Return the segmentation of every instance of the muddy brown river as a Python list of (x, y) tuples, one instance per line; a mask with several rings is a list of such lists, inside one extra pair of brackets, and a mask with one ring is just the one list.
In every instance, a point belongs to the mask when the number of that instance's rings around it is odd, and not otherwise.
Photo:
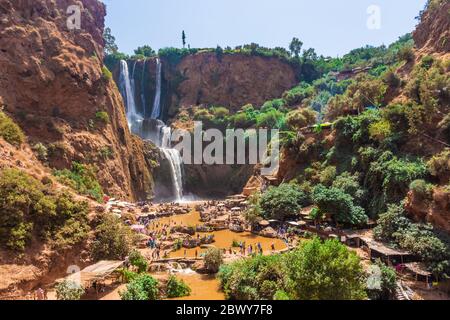
[[(252, 245), (254, 249), (259, 242), (266, 254), (272, 251), (272, 244), (274, 245), (276, 251), (282, 250), (287, 247), (284, 240), (267, 238), (256, 235), (249, 232), (236, 233), (228, 229), (226, 230), (216, 231), (209, 233), (200, 233), (202, 236), (210, 234), (214, 235), (215, 242), (212, 245), (218, 248), (223, 249), (230, 250), (230, 248), (237, 253), (239, 252), (239, 248), (231, 248), (233, 241), (241, 242), (245, 242), (246, 246)], [(151, 224), (151, 229), (154, 230), (160, 229), (163, 224), (171, 226), (176, 225), (190, 226), (194, 227), (202, 224), (200, 217), (200, 212), (194, 211), (188, 214), (169, 217), (159, 219)], [(192, 249), (182, 249), (169, 253), (169, 257), (174, 258), (182, 257), (193, 258), (197, 255), (201, 256), (207, 249), (196, 248)]]

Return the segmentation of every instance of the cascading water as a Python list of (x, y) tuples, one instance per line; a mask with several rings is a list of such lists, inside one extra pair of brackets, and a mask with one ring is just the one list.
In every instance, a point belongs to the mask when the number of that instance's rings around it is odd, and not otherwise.
[(159, 58), (156, 61), (156, 73), (157, 77), (154, 103), (151, 115), (151, 119), (156, 122), (156, 129), (155, 127), (147, 132), (144, 127), (145, 109), (144, 82), (146, 60), (144, 64), (141, 87), (141, 96), (144, 113), (142, 117), (137, 111), (135, 101), (134, 71), (136, 66), (136, 61), (133, 69), (133, 73), (130, 78), (127, 61), (120, 61), (120, 87), (121, 93), (124, 98), (127, 109), (127, 118), (129, 123), (130, 129), (144, 139), (148, 139), (155, 143), (160, 149), (162, 153), (168, 161), (170, 165), (172, 188), (176, 201), (182, 201), (183, 197), (183, 177), (182, 158), (179, 151), (171, 148), (171, 128), (165, 125), (163, 121), (159, 119), (161, 116), (161, 93), (162, 71), (162, 64)]
[(144, 117), (147, 115), (146, 109), (145, 90), (145, 72), (147, 60), (145, 58), (142, 71), (141, 84), (141, 100)]
[[(142, 126), (143, 116), (139, 115), (136, 109), (134, 94), (134, 79), (129, 75), (129, 71), (127, 62), (121, 59), (120, 64), (120, 74), (119, 85), (121, 93), (125, 101), (124, 100), (127, 110), (127, 114), (126, 112), (129, 127), (131, 131), (136, 133), (140, 131), (140, 127)], [(133, 72), (134, 74), (134, 67)]]
[(162, 68), (162, 64), (159, 58), (156, 59), (157, 68), (156, 72), (157, 76), (156, 85), (156, 90), (153, 108), (151, 116), (152, 119), (158, 119), (161, 115), (161, 92)]

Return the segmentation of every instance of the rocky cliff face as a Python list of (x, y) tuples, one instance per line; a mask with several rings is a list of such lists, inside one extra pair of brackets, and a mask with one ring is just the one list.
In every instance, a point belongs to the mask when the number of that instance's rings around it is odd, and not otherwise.
[(424, 12), (422, 16), (421, 22), (416, 29), (413, 34), (416, 46), (418, 50), (424, 53), (450, 53), (450, 2), (447, 0), (432, 0), (429, 9)]
[(297, 83), (295, 73), (292, 67), (286, 63), (276, 58), (267, 58), (255, 56), (235, 55), (225, 55), (219, 58), (213, 53), (200, 53), (186, 57), (177, 65), (176, 69), (183, 79), (178, 88), (172, 102), (179, 106), (206, 105), (219, 105), (228, 107), (232, 110), (238, 109), (244, 105), (250, 103), (258, 106), (262, 105), (265, 101), (280, 97), (284, 91), (288, 90)]
[[(146, 148), (144, 143), (131, 135), (128, 128), (122, 100), (115, 84), (102, 69), (104, 17), (106, 13), (104, 4), (96, 0), (71, 1), (67, 0), (0, 0), (0, 92), (6, 112), (13, 117), (26, 133), (31, 145), (40, 142), (47, 146), (51, 151), (48, 161), (50, 166), (58, 169), (70, 167), (73, 161), (90, 163), (97, 166), (100, 173), (98, 178), (107, 193), (121, 198), (136, 199), (146, 198), (152, 191), (152, 176), (145, 156)], [(81, 7), (81, 30), (69, 30), (67, 26), (67, 7), (75, 4)], [(106, 112), (109, 116), (109, 122), (98, 118), (98, 112)]]

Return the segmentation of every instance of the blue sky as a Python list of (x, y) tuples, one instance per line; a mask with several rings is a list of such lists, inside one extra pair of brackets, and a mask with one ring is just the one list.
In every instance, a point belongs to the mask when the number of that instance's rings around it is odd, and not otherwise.
[[(138, 46), (147, 44), (156, 49), (170, 46), (181, 47), (181, 32), (185, 29), (188, 44), (194, 47), (234, 46), (254, 42), (267, 47), (288, 46), (292, 38), (296, 37), (304, 42), (304, 48), (313, 47), (320, 54), (328, 56), (341, 56), (351, 50), (368, 44), (373, 45), (390, 44), (400, 36), (413, 30), (417, 22), (415, 18), (424, 7), (426, 0), (103, 0), (107, 7), (106, 25), (111, 28), (120, 50), (130, 54)], [(368, 15), (367, 9), (372, 5), (376, 5), (380, 8), (381, 18), (381, 29), (370, 30), (367, 26)]]

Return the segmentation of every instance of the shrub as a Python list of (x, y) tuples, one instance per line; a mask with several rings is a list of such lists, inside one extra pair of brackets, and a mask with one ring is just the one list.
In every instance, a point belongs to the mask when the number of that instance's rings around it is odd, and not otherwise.
[(356, 173), (352, 175), (348, 172), (344, 172), (335, 179), (332, 185), (333, 188), (339, 189), (353, 197), (354, 201), (360, 205), (361, 205), (366, 195), (365, 190), (360, 186), (359, 181), (359, 175), (360, 174)]
[(332, 166), (327, 166), (320, 174), (320, 183), (327, 186), (331, 186), (331, 185), (336, 177), (336, 173), (337, 173), (336, 167)]
[(299, 130), (315, 123), (317, 118), (317, 113), (311, 109), (307, 108), (302, 108), (304, 109), (295, 110), (288, 113), (286, 117), (286, 123), (291, 130), (299, 131)]
[(204, 256), (204, 260), (205, 266), (208, 271), (212, 273), (217, 273), (223, 261), (222, 251), (220, 249), (216, 248), (211, 248), (206, 251), (206, 252)]
[(97, 179), (95, 171), (93, 166), (89, 165), (85, 165), (77, 162), (72, 162), (72, 170), (58, 170), (54, 171), (54, 175), (57, 177), (60, 182), (69, 186), (76, 190), (82, 194), (91, 196), (99, 202), (103, 201), (103, 191)]
[(371, 138), (377, 141), (381, 142), (386, 139), (392, 135), (392, 130), (391, 125), (389, 121), (383, 119), (377, 122), (373, 123), (369, 126), (369, 133)]
[(142, 274), (137, 277), (127, 284), (126, 291), (122, 292), (118, 292), (122, 300), (139, 300), (143, 301), (154, 300), (159, 300), (159, 285), (158, 281), (151, 276), (147, 274)]
[(398, 59), (401, 61), (411, 62), (413, 61), (415, 56), (414, 54), (413, 47), (409, 46), (403, 46), (398, 52)]
[(33, 150), (36, 152), (37, 156), (40, 161), (47, 161), (48, 154), (48, 150), (46, 146), (45, 145), (41, 143), (38, 143), (33, 146)]
[(182, 280), (178, 280), (175, 276), (171, 275), (167, 283), (167, 297), (170, 298), (176, 298), (188, 296), (191, 294), (191, 290), (189, 286)]
[(332, 215), (336, 222), (353, 226), (362, 225), (367, 222), (368, 217), (366, 216), (363, 208), (354, 205), (352, 196), (343, 192), (342, 190), (334, 188), (327, 188), (322, 185), (318, 185), (313, 192), (313, 201), (317, 206), (321, 212), (327, 213)]
[(421, 67), (426, 69), (430, 69), (432, 66), (434, 62), (434, 58), (431, 56), (427, 56), (429, 55), (425, 56), (424, 56), (421, 61)]
[(433, 185), (426, 183), (426, 181), (421, 179), (417, 180), (414, 180), (410, 185), (410, 189), (413, 193), (415, 197), (416, 197), (420, 200), (431, 200), (432, 197)]
[(69, 280), (64, 280), (64, 281), (56, 285), (56, 289), (57, 299), (60, 300), (70, 300), (72, 301), (76, 300), (80, 300), (83, 295), (84, 295), (85, 291), (83, 287), (81, 285)]
[(363, 299), (366, 297), (365, 290), (365, 285), (363, 279), (363, 268), (358, 256), (344, 245), (335, 240), (330, 240), (323, 242), (316, 237), (314, 240), (303, 243), (298, 249), (287, 255), (286, 263), (288, 271), (289, 277), (294, 284), (293, 291), (293, 295), (296, 299), (305, 300), (348, 300)]
[(102, 66), (102, 76), (105, 81), (111, 81), (113, 78), (113, 76), (111, 72), (108, 68), (107, 66)]
[(262, 195), (260, 203), (265, 218), (271, 219), (284, 220), (290, 217), (297, 215), (301, 208), (301, 205), (307, 201), (306, 195), (301, 191), (297, 185), (293, 184), (282, 184), (278, 187), (271, 187)]
[(147, 261), (138, 250), (134, 250), (130, 253), (129, 258), (129, 260), (131, 265), (137, 267), (138, 271), (138, 273), (142, 273), (147, 271), (148, 267), (148, 263)]
[(20, 146), (25, 140), (25, 136), (20, 128), (12, 119), (7, 116), (4, 112), (0, 111), (0, 136), (7, 142), (15, 146)]
[(95, 116), (97, 121), (101, 122), (105, 124), (109, 123), (109, 116), (107, 112), (103, 111), (98, 111)]
[(43, 186), (41, 182), (21, 171), (14, 169), (4, 169), (0, 174), (0, 217), (0, 245), (9, 249), (23, 251), (34, 233), (46, 240), (54, 239), (58, 241), (63, 235), (66, 247), (80, 242), (86, 237), (88, 228), (87, 217), (88, 205), (84, 202), (76, 202), (71, 195), (66, 193), (52, 194)]
[(450, 179), (450, 149), (446, 149), (438, 154), (433, 156), (428, 162), (427, 165), (430, 172), (432, 176), (439, 178), (442, 183), (447, 183)]
[(122, 260), (129, 255), (134, 239), (133, 234), (130, 228), (123, 225), (120, 219), (110, 214), (104, 214), (98, 217), (97, 225), (95, 228), (95, 239), (92, 245), (92, 255), (95, 260)]

